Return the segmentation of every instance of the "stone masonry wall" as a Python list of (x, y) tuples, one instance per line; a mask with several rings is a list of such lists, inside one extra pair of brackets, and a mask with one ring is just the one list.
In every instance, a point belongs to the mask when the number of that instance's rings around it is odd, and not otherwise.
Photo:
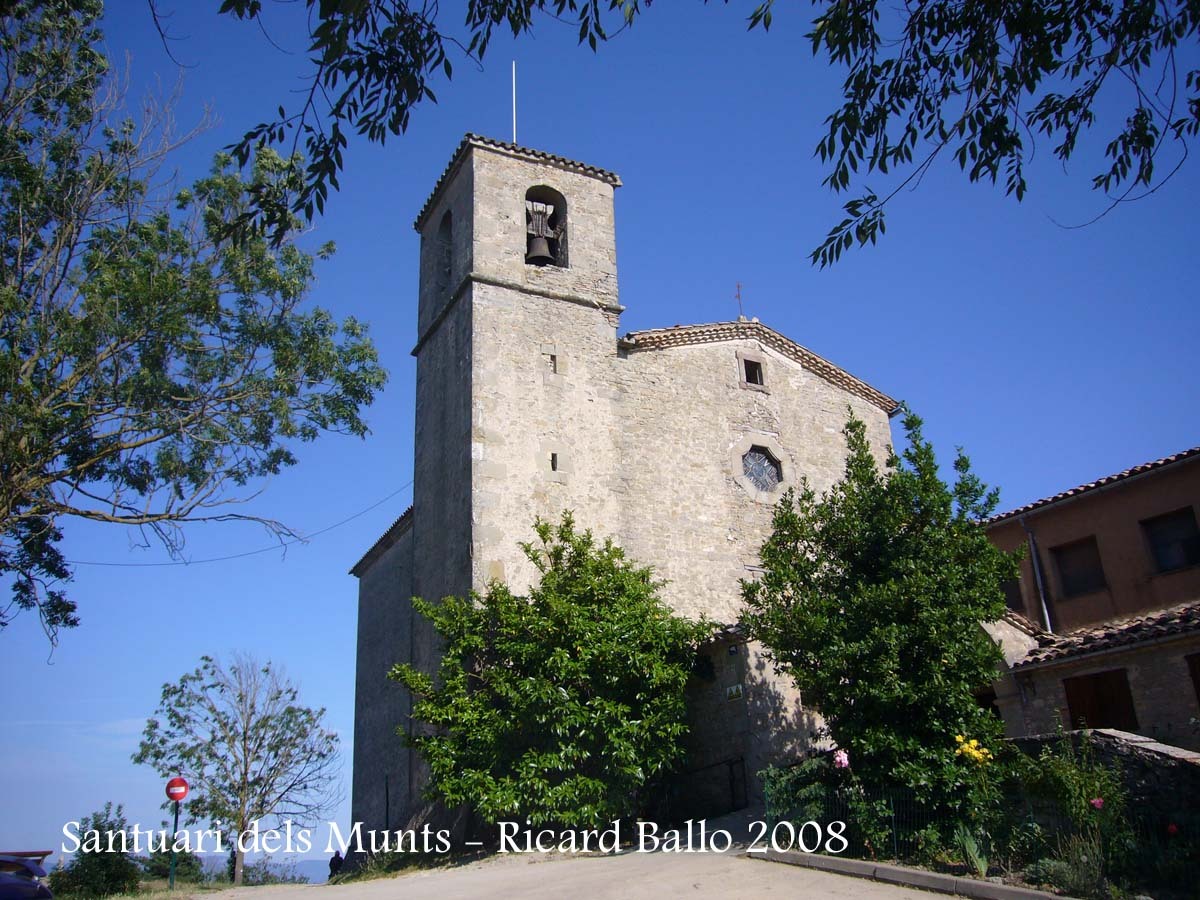
[(484, 284), (475, 287), (473, 422), (472, 426), (474, 582), (478, 590), (493, 578), (504, 580), (515, 590), (523, 592), (538, 575), (517, 544), (534, 539), (534, 516), (557, 522), (563, 510), (574, 510), (579, 527), (593, 529), (599, 538), (617, 536), (621, 500), (614, 488), (612, 473), (616, 464), (616, 436), (621, 427), (611, 387), (616, 330), (603, 313), (595, 308)]
[[(818, 493), (831, 487), (843, 475), (845, 452), (844, 426), (849, 407), (867, 423), (868, 438), (882, 461), (891, 439), (887, 413), (803, 369), (799, 364), (754, 341), (729, 341), (623, 354), (616, 367), (620, 422), (616, 494), (621, 498), (619, 540), (632, 557), (652, 565), (666, 581), (663, 598), (680, 613), (730, 623), (738, 621), (741, 605), (740, 580), (755, 577), (759, 549), (770, 532), (772, 506), (784, 490), (806, 478)], [(760, 643), (744, 645), (742, 698), (718, 707), (721, 719), (731, 718), (742, 704), (752, 738), (740, 743), (733, 722), (724, 728), (728, 749), (713, 736), (713, 752), (731, 754), (739, 742), (744, 752), (752, 801), (761, 795), (757, 773), (772, 762), (794, 758), (810, 746), (810, 735), (819, 722), (788, 678), (776, 675)], [(741, 481), (741, 455), (750, 444), (765, 445), (781, 458), (784, 483), (767, 495), (751, 494)], [(762, 360), (766, 392), (742, 388), (737, 351), (750, 352)]]
[[(1200, 814), (1200, 754), (1154, 742), (1142, 736), (1109, 729), (1068, 732), (1069, 736), (1077, 751), (1084, 734), (1088, 736), (1095, 759), (1106, 765), (1119, 767), (1129, 800), (1128, 810), (1135, 821), (1163, 823), (1177, 818), (1181, 823)], [(1030, 756), (1038, 756), (1047, 748), (1056, 753), (1062, 738), (1056, 733), (1017, 738), (1014, 743)]]
[[(515, 158), (500, 151), (475, 148), (471, 157), (473, 179), (474, 219), (473, 270), (478, 277), (526, 289), (576, 297), (589, 305), (614, 307), (618, 304), (613, 187), (604, 181), (547, 164)], [(541, 185), (555, 189), (567, 199), (569, 267), (525, 265), (526, 242), (525, 195), (529, 188)]]
[[(732, 623), (740, 613), (740, 580), (755, 576), (759, 548), (770, 531), (771, 506), (785, 488), (805, 477), (817, 491), (826, 490), (842, 476), (846, 446), (841, 432), (849, 407), (868, 424), (868, 436), (882, 459), (890, 440), (887, 414), (753, 341), (730, 341), (647, 352), (618, 352), (610, 316), (600, 310), (485, 285), (475, 291), (473, 471), (474, 579), (477, 589), (496, 577), (523, 591), (537, 575), (516, 544), (529, 538), (533, 514), (556, 520), (563, 509), (574, 510), (578, 524), (612, 538), (640, 563), (651, 565), (664, 580), (663, 597), (679, 613)], [(759, 644), (743, 646), (741, 696), (717, 708), (719, 734), (692, 763), (696, 767), (744, 755), (753, 799), (760, 788), (755, 774), (772, 761), (794, 757), (806, 749), (817, 721), (789, 680), (775, 675)], [(752, 443), (770, 446), (783, 460), (784, 485), (767, 496), (749, 492), (740, 481), (742, 451)], [(756, 353), (763, 361), (767, 391), (741, 389), (737, 351)], [(550, 373), (547, 361), (552, 350), (560, 372)], [(550, 469), (550, 453), (557, 454), (558, 472)]]
[(353, 820), (363, 822), (366, 829), (400, 828), (412, 804), (409, 755), (396, 729), (408, 721), (411, 703), (407, 690), (385, 677), (393, 664), (411, 660), (413, 610), (411, 606), (412, 586), (412, 534), (410, 530), (375, 560), (360, 578), (359, 590), (352, 798)]
[(1200, 704), (1188, 670), (1186, 656), (1200, 652), (1200, 636), (1083, 659), (1073, 663), (1015, 673), (1021, 700), (1021, 734), (1050, 733), (1060, 726), (1069, 727), (1063, 678), (1125, 668), (1138, 724), (1138, 732), (1163, 743), (1200, 751)]
[[(663, 595), (676, 610), (694, 616), (702, 613), (722, 622), (736, 622), (740, 606), (739, 580), (753, 575), (761, 545), (770, 532), (772, 506), (785, 489), (806, 477), (815, 491), (825, 491), (842, 477), (846, 450), (842, 431), (849, 407), (867, 423), (868, 438), (882, 459), (891, 440), (886, 412), (842, 390), (755, 341), (728, 341), (625, 354), (616, 367), (620, 448), (616, 490), (621, 499), (620, 532), (624, 547), (636, 558), (654, 562), (660, 575), (668, 581)], [(763, 496), (751, 495), (740, 482), (743, 448), (750, 443), (765, 445), (783, 458), (783, 485)], [(739, 388), (738, 350), (755, 352), (762, 357), (766, 392)]]
[[(457, 174), (448, 184), (421, 234), (420, 267), (418, 302), (418, 339), (426, 339), (438, 317), (457, 296), (457, 290), (472, 269), (474, 232), (473, 225), (474, 206), (472, 193), (473, 181), (471, 166), (460, 164)], [(442, 270), (445, 261), (441, 244), (440, 225), (446, 212), (451, 216), (450, 268), (448, 274)]]

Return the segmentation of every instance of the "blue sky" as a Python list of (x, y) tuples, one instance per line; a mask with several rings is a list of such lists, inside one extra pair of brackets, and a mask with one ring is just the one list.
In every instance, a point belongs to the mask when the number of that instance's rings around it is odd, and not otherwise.
[[(312, 533), (392, 498), (306, 544), (223, 562), (172, 565), (163, 550), (117, 528), (68, 524), (66, 554), (80, 564), (71, 590), (83, 621), (52, 654), (33, 616), (22, 616), (0, 636), (0, 673), (11, 703), (0, 741), (0, 847), (58, 847), (62, 825), (111, 801), (124, 803), (131, 821), (157, 826), (163, 785), (154, 772), (128, 762), (162, 686), (195, 666), (201, 655), (247, 650), (284, 666), (343, 738), (345, 799), (336, 817), (348, 822), (357, 583), (346, 571), (411, 500), (417, 238), (411, 222), (465, 131), (511, 139), (509, 62), (516, 58), (519, 76), (518, 142), (617, 171), (625, 181), (616, 198), (622, 330), (736, 318), (735, 285), (740, 281), (745, 311), (918, 410), (945, 463), (964, 445), (981, 477), (1001, 489), (1004, 509), (1199, 443), (1197, 426), (1195, 197), (1200, 196), (1200, 172), (1194, 164), (1149, 200), (1127, 205), (1088, 228), (1068, 230), (1055, 223), (1086, 222), (1104, 207), (1088, 185), (1100, 159), (1094, 149), (1063, 170), (1043, 145), (1030, 171), (1030, 194), (1019, 205), (988, 185), (969, 185), (947, 159), (894, 201), (884, 242), (819, 272), (806, 257), (840, 215), (841, 200), (819, 186), (824, 171), (813, 155), (825, 115), (837, 105), (840, 75), (813, 59), (803, 39), (807, 6), (781, 7), (770, 34), (744, 31), (750, 4), (655, 4), (638, 25), (595, 53), (576, 47), (572, 28), (549, 19), (516, 44), (498, 33), (482, 72), (459, 58), (453, 82), (439, 86), (439, 103), (416, 110), (408, 134), (381, 147), (352, 142), (342, 186), (307, 240), (336, 241), (339, 253), (319, 267), (312, 302), (368, 321), (392, 381), (368, 414), (373, 433), (364, 441), (332, 435), (300, 449), (300, 465), (269, 482), (247, 508)], [(179, 122), (186, 126), (209, 103), (221, 122), (182, 150), (176, 161), (183, 183), (202, 175), (212, 154), (294, 95), (303, 66), (297, 4), (267, 4), (270, 34), (291, 56), (272, 48), (254, 26), (216, 17), (216, 1), (161, 0), (184, 72)], [(105, 27), (110, 55), (129, 59), (131, 96), (174, 84), (179, 72), (158, 41), (144, 0), (110, 2)], [(186, 557), (199, 561), (270, 546), (270, 537), (254, 526), (224, 525), (190, 529)]]

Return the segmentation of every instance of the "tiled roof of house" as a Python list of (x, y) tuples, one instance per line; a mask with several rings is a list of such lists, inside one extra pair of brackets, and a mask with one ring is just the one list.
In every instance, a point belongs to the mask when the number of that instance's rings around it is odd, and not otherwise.
[(414, 222), (414, 229), (420, 231), (437, 198), (455, 168), (471, 147), (479, 147), (499, 151), (518, 158), (546, 164), (569, 171), (587, 175), (604, 181), (615, 187), (621, 186), (620, 177), (611, 171), (543, 151), (537, 150), (471, 133), (467, 133), (461, 141)]
[(376, 541), (350, 569), (349, 574), (359, 576), (372, 561), (381, 553), (394, 544), (397, 539), (412, 526), (413, 507), (409, 506)]
[(1022, 614), (1010, 609), (1006, 609), (1001, 619), (1007, 622), (1030, 636), (1035, 637), (1043, 633), (1043, 629)]
[(1039, 646), (1029, 652), (1025, 658), (1012, 668), (1017, 669), (1122, 648), (1189, 634), (1200, 634), (1200, 600), (1135, 617), (1082, 628), (1066, 633), (1054, 635), (1044, 633), (1037, 635)]
[(756, 340), (799, 363), (805, 368), (837, 386), (881, 408), (890, 415), (899, 408), (898, 402), (820, 356), (779, 333), (756, 321), (730, 321), (632, 332), (624, 336), (621, 342), (626, 348), (636, 350), (655, 350), (693, 344), (742, 339)]
[(1049, 505), (1079, 496), (1143, 474), (1161, 468), (1195, 458), (1200, 457), (1200, 445), (1160, 459), (1138, 465), (1120, 472), (1081, 485), (983, 520), (982, 525), (989, 526), (1016, 516), (1020, 516)]

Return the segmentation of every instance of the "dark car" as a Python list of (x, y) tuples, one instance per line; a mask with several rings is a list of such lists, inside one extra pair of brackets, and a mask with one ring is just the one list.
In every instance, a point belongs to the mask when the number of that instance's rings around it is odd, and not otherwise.
[(52, 898), (52, 893), (45, 881), (47, 873), (36, 857), (0, 855), (0, 900), (30, 900), (30, 898)]

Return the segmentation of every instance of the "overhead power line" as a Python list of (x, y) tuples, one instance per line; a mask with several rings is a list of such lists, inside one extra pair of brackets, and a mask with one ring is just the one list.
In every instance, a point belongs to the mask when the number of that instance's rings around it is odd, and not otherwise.
[(176, 560), (156, 562), (119, 562), (66, 560), (69, 565), (112, 567), (154, 567), (187, 566), (234, 560), (281, 549), (297, 544), (306, 543), (312, 539), (342, 526), (375, 509), (411, 487), (414, 482), (410, 481), (386, 496), (367, 507), (339, 521), (310, 533), (305, 537), (291, 539), (253, 550), (227, 555), (196, 560)]

